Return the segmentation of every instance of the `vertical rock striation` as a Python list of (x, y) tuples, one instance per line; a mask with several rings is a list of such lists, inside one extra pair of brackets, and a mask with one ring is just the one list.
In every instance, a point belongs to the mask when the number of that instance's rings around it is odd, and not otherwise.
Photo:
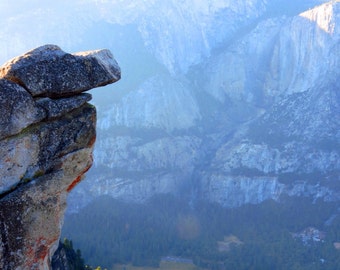
[[(339, 126), (340, 122), (339, 75), (340, 68), (339, 55), (339, 21), (340, 1), (330, 1), (293, 17), (281, 18), (271, 18), (262, 22), (239, 43), (220, 55), (217, 63), (212, 62), (208, 68), (209, 74), (213, 74), (205, 87), (206, 92), (223, 104), (242, 104), (243, 109), (250, 105), (260, 109), (258, 116), (252, 116), (237, 127), (237, 131), (220, 145), (215, 153), (208, 170), (202, 174), (201, 193), (210, 200), (231, 207), (250, 202), (257, 203), (269, 198), (276, 199), (281, 195), (298, 196), (306, 196), (327, 201), (338, 201), (340, 197), (339, 183), (340, 179), (340, 137)], [(229, 109), (231, 114), (237, 110)]]
[[(332, 1), (313, 7), (314, 3), (326, 1), (301, 1), (288, 4), (283, 1), (182, 1), (177, 5), (170, 1), (152, 7), (146, 12), (159, 14), (150, 18), (140, 30), (146, 45), (167, 69), (169, 74), (164, 72), (148, 77), (136, 88), (114, 103), (99, 117), (97, 146), (94, 152), (95, 163), (87, 179), (69, 198), (74, 211), (92, 198), (105, 194), (120, 199), (141, 202), (157, 193), (176, 192), (220, 203), (225, 206), (237, 206), (246, 203), (258, 203), (266, 199), (277, 199), (286, 195), (307, 196), (329, 200), (339, 200), (340, 162), (340, 118), (339, 73), (340, 69), (339, 46), (340, 1)], [(218, 47), (216, 37), (223, 37), (224, 41)], [(183, 8), (190, 3), (193, 8)], [(182, 42), (188, 39), (195, 42)]]
[(50, 260), (58, 245), (65, 207), (67, 194), (81, 179), (92, 164), (92, 154), (96, 133), (96, 109), (86, 102), (91, 99), (91, 95), (82, 92), (89, 89), (115, 82), (120, 79), (120, 69), (109, 50), (102, 50), (73, 54), (66, 53), (54, 45), (45, 45), (11, 60), (0, 67), (0, 228), (0, 269), (8, 270), (17, 269), (50, 269)]

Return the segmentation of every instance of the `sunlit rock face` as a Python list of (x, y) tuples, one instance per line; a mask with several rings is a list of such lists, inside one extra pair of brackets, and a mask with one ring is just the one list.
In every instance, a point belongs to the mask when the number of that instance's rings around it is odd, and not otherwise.
[(229, 49), (218, 55), (209, 64), (206, 73), (210, 75), (205, 84), (206, 91), (221, 102), (229, 99), (248, 102), (262, 107), (270, 104), (284, 95), (305, 91), (316, 85), (321, 85), (325, 83), (339, 70), (338, 54), (339, 50), (339, 4), (330, 2), (293, 17), (284, 17), (272, 18), (262, 21), (251, 31)]
[(265, 82), (265, 90), (269, 92), (272, 89), (277, 89), (283, 94), (290, 94), (296, 92), (302, 92), (316, 85), (328, 84), (329, 76), (339, 72), (339, 63), (338, 59), (340, 33), (339, 28), (339, 3), (330, 2), (302, 13), (287, 22), (280, 32), (280, 38), (273, 48), (273, 52), (270, 62), (270, 73)]
[[(96, 135), (96, 109), (86, 102), (92, 98), (88, 93), (81, 94), (84, 90), (114, 82), (120, 78), (120, 70), (116, 62), (108, 51), (96, 51), (83, 53), (81, 57), (66, 54), (56, 45), (46, 45), (33, 50), (24, 55), (10, 61), (0, 68), (0, 109), (1, 113), (0, 122), (0, 232), (0, 268), (5, 270), (20, 269), (50, 269), (50, 260), (58, 244), (68, 194), (83, 177), (92, 164), (92, 153)], [(76, 72), (83, 72), (82, 77), (70, 79)], [(77, 69), (85, 63), (88, 74)], [(64, 60), (58, 57), (68, 55)], [(95, 72), (100, 69), (100, 76)], [(68, 77), (68, 70), (73, 75)]]
[[(338, 78), (340, 74), (339, 51), (339, 2), (329, 2), (292, 18), (269, 20), (264, 22), (239, 44), (234, 47), (238, 54), (233, 54), (229, 51), (222, 53), (222, 59), (217, 64), (211, 64), (211, 69), (216, 71), (206, 86), (205, 90), (221, 103), (246, 101), (245, 108), (255, 106), (261, 109), (258, 116), (242, 124), (242, 128), (233, 135), (231, 140), (224, 142), (217, 150), (212, 160), (210, 169), (213, 173), (204, 174), (201, 194), (208, 194), (209, 198), (226, 206), (234, 206), (236, 201), (241, 205), (240, 193), (233, 196), (231, 190), (237, 190), (236, 186), (240, 186), (239, 190), (246, 202), (258, 202), (264, 195), (268, 198), (277, 199), (279, 194), (288, 194), (292, 196), (309, 196), (326, 200), (340, 200), (339, 183), (340, 179), (339, 146), (340, 103)], [(236, 67), (236, 80), (230, 84), (233, 75), (228, 61)], [(255, 180), (245, 186), (244, 177)], [(231, 189), (233, 181), (237, 181)], [(212, 93), (209, 89), (215, 89)]]
[[(197, 5), (202, 1), (191, 1), (193, 6), (189, 13), (182, 16), (182, 7), (190, 2), (184, 1), (175, 9), (170, 1), (163, 4), (169, 11), (171, 18), (180, 17), (178, 24), (161, 23), (161, 15), (155, 17), (155, 25), (151, 19), (140, 28), (145, 44), (166, 68), (155, 75), (145, 78), (141, 84), (114, 103), (100, 115), (98, 123), (99, 134), (95, 151), (95, 163), (88, 177), (72, 195), (71, 205), (75, 209), (93, 197), (105, 194), (124, 200), (141, 202), (155, 194), (171, 192), (208, 200), (232, 207), (248, 203), (258, 203), (267, 199), (279, 200), (281, 196), (309, 196), (326, 200), (339, 200), (340, 141), (339, 132), (339, 48), (339, 2), (330, 2), (314, 7), (305, 1), (297, 8), (291, 3), (289, 12), (282, 12), (287, 6), (287, 1), (278, 1), (272, 6), (264, 1), (206, 1), (200, 10)], [(223, 15), (229, 12), (241, 24), (210, 28), (208, 22), (217, 24), (226, 22)], [(196, 41), (191, 43), (175, 42), (178, 28)], [(206, 22), (200, 29), (200, 36), (189, 27), (200, 27), (191, 21), (201, 19)], [(166, 33), (168, 43), (161, 41), (159, 33)], [(212, 33), (212, 29), (224, 29), (224, 34)], [(146, 13), (156, 13), (151, 6), (145, 9)], [(202, 37), (206, 37), (207, 47), (201, 46)], [(217, 47), (217, 36), (223, 37)], [(179, 42), (184, 37), (178, 35)], [(179, 56), (185, 51), (186, 55)], [(319, 4), (323, 1), (314, 1)]]

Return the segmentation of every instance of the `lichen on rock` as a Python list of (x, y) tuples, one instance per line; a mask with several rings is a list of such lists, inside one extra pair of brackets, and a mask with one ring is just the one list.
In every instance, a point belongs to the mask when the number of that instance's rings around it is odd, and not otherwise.
[(96, 133), (96, 108), (86, 102), (91, 99), (91, 95), (83, 92), (94, 87), (102, 86), (120, 80), (120, 69), (109, 50), (92, 51), (72, 55), (64, 52), (56, 45), (45, 45), (7, 62), (4, 66), (0, 67), (0, 258), (0, 269), (6, 270), (19, 269), (49, 269), (52, 256), (58, 245), (67, 195), (83, 177), (92, 164), (92, 154)]

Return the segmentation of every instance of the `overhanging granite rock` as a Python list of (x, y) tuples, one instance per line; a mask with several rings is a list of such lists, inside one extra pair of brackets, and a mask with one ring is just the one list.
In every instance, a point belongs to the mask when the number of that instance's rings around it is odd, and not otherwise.
[(0, 77), (4, 77), (17, 83), (29, 91), (32, 96), (57, 97), (71, 96), (93, 88), (113, 83), (120, 79), (121, 72), (119, 67), (109, 50), (100, 50), (81, 52), (74, 54), (65, 53), (57, 45), (46, 45), (32, 50), (5, 63), (0, 69)]
[(120, 78), (120, 68), (108, 50), (93, 51), (73, 55), (65, 53), (58, 47), (53, 45), (46, 45), (33, 50), (8, 62), (0, 68), (0, 234), (0, 269), (6, 270), (19, 269), (51, 269), (51, 258), (58, 245), (66, 202), (67, 195), (83, 177), (92, 164), (92, 154), (96, 133), (96, 109), (88, 103), (92, 95), (80, 92), (99, 86), (114, 82)]

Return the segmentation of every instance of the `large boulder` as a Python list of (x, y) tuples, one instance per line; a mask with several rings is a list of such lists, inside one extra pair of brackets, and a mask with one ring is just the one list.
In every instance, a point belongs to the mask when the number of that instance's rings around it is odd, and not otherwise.
[(120, 79), (120, 68), (115, 60), (109, 50), (99, 50), (83, 52), (73, 54), (65, 53), (57, 45), (46, 45), (32, 50), (5, 63), (0, 69), (0, 77), (4, 77), (17, 83), (29, 91), (32, 96), (57, 97), (61, 97), (70, 96), (88, 90), (92, 88), (106, 85), (115, 82)]

